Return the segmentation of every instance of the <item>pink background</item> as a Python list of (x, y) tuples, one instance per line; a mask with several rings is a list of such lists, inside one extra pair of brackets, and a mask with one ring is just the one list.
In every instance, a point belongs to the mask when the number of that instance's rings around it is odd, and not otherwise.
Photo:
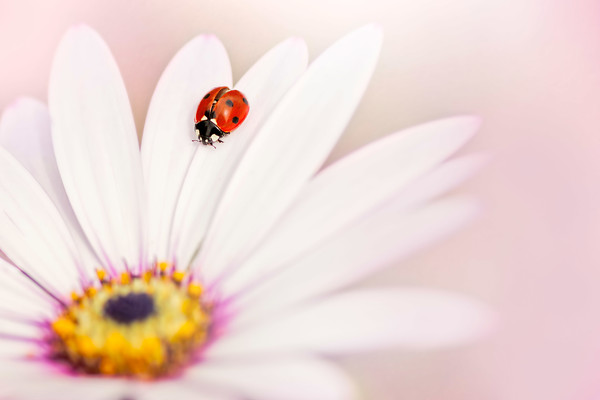
[(494, 161), (460, 192), (475, 193), (484, 203), (486, 212), (481, 219), (454, 237), (374, 277), (366, 284), (419, 284), (465, 292), (486, 300), (498, 310), (503, 321), (496, 334), (469, 347), (430, 353), (395, 351), (345, 359), (344, 363), (364, 387), (369, 399), (388, 400), (587, 399), (600, 398), (600, 253), (595, 245), (600, 239), (600, 81), (600, 2), (593, 0), (423, 0), (346, 0), (160, 1), (154, 0), (42, 1), (0, 0), (0, 110), (20, 95), (30, 95), (45, 100), (51, 58), (60, 37), (71, 24), (85, 22), (99, 31), (112, 49), (125, 77), (139, 132), (158, 76), (174, 53), (190, 38), (201, 32), (217, 33), (229, 51), (236, 80), (266, 50), (291, 34), (306, 38), (312, 58), (349, 30), (374, 20), (383, 25), (386, 37), (380, 62), (361, 106), (330, 160), (336, 159), (371, 140), (419, 122), (460, 113), (475, 113), (485, 118), (482, 132), (466, 151), (490, 153)]

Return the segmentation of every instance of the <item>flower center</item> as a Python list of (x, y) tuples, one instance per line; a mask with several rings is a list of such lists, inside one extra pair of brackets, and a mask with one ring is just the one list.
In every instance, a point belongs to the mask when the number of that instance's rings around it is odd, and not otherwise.
[(202, 287), (181, 272), (167, 272), (169, 265), (161, 262), (157, 267), (139, 276), (123, 273), (119, 279), (112, 278), (103, 270), (98, 270), (99, 284), (87, 287), (82, 295), (74, 294), (72, 302), (64, 308), (51, 324), (49, 340), (51, 358), (67, 364), (75, 371), (83, 373), (133, 377), (143, 379), (152, 379), (175, 373), (183, 366), (190, 362), (207, 338), (210, 321), (208, 306), (202, 302)]
[(152, 296), (147, 293), (144, 292), (140, 293), (131, 293), (124, 295), (111, 298), (107, 300), (104, 306), (104, 314), (108, 317), (119, 323), (126, 324), (130, 324), (136, 321), (143, 320), (145, 319), (155, 312), (154, 299)]

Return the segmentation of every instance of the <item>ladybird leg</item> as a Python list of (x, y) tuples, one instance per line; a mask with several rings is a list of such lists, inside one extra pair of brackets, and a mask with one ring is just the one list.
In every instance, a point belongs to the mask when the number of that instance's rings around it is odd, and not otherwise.
[(228, 135), (228, 132), (224, 132), (221, 130), (219, 128), (215, 134), (218, 136), (218, 142), (223, 143), (225, 143), (221, 140), (224, 136)]
[(213, 147), (214, 148), (216, 148), (213, 143), (212, 139), (210, 137), (208, 138), (203, 138), (202, 141), (204, 145), (209, 145)]

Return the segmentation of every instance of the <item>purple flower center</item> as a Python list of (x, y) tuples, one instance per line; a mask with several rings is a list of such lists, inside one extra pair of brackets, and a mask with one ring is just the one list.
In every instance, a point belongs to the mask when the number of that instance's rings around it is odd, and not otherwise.
[(146, 293), (130, 293), (128, 294), (112, 298), (107, 301), (104, 306), (104, 314), (115, 321), (122, 324), (130, 324), (136, 321), (144, 320), (155, 312), (154, 298)]

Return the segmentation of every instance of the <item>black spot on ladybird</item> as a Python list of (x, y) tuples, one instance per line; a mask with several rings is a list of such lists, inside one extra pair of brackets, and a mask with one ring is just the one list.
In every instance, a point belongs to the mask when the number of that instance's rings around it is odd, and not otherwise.
[(238, 123), (239, 119), (236, 115), (235, 117), (232, 118), (232, 121), (234, 124)]
[(243, 98), (243, 102), (247, 105), (248, 105), (248, 102), (246, 98), (244, 96)]
[(226, 102), (227, 106), (232, 107), (233, 107), (234, 104), (232, 100), (228, 99)]
[(203, 98), (204, 99), (208, 99), (210, 95), (210, 92), (206, 94)]

